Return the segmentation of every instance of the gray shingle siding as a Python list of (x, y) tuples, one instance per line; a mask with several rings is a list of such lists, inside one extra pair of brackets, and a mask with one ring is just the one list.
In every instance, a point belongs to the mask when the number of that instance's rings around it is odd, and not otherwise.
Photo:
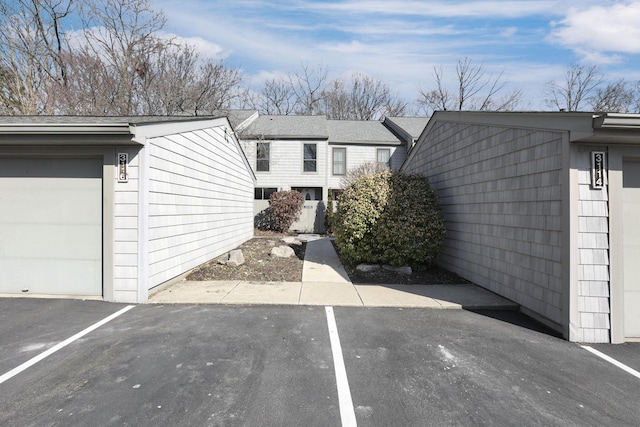
[(443, 266), (480, 285), (507, 297), (558, 324), (562, 324), (562, 286), (562, 150), (563, 132), (557, 132), (438, 121), (432, 126), (426, 140), (417, 146), (410, 161), (405, 166), (406, 172), (418, 172), (427, 176), (440, 197), (447, 229), (441, 260)]

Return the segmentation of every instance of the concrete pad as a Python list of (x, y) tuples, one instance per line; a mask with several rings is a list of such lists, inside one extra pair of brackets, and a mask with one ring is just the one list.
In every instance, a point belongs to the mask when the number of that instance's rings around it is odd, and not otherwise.
[(234, 281), (186, 281), (178, 282), (166, 288), (151, 295), (148, 300), (148, 303), (164, 304), (177, 303), (203, 304), (212, 303), (220, 303), (224, 297), (232, 291), (240, 282), (236, 280)]
[(329, 238), (322, 238), (317, 240), (309, 241), (306, 246), (303, 267), (302, 282), (324, 282), (351, 283), (349, 278), (337, 255)]
[(372, 307), (408, 307), (431, 308), (442, 308), (441, 304), (434, 299), (418, 293), (415, 285), (354, 285), (365, 306)]
[(517, 309), (519, 305), (492, 292), (473, 284), (461, 284), (459, 285), (434, 285), (416, 286), (416, 292), (427, 297), (432, 298), (439, 302), (442, 308), (454, 308), (477, 309), (489, 308), (512, 309)]
[(298, 282), (240, 282), (233, 290), (220, 301), (224, 304), (285, 304), (294, 305), (298, 304), (302, 283)]
[(304, 234), (298, 234), (297, 239), (303, 242), (306, 242), (318, 240), (324, 237), (318, 234), (302, 233)]
[(362, 306), (363, 303), (354, 287), (351, 283), (321, 282), (303, 282), (299, 303), (302, 305), (320, 305), (343, 306)]

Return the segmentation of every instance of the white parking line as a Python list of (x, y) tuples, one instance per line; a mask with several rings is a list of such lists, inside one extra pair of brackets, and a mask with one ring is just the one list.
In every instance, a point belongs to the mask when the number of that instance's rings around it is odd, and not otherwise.
[(325, 307), (329, 332), (335, 371), (338, 394), (341, 419), (343, 427), (356, 427), (357, 425), (355, 414), (345, 366), (339, 336), (332, 306)]
[(135, 307), (136, 306), (130, 305), (94, 324), (69, 338), (63, 341), (15, 368), (0, 376), (0, 384), (1, 384), (20, 373), (66, 346), (91, 332)]
[(630, 367), (591, 347), (587, 346), (580, 346), (584, 349), (594, 354), (612, 364), (620, 368), (634, 376), (640, 379), (640, 372), (637, 371)]

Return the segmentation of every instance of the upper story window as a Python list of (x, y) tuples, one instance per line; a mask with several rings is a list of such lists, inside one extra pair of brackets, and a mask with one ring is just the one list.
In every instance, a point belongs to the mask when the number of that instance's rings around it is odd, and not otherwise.
[(270, 142), (258, 142), (256, 150), (256, 171), (261, 172), (268, 172), (270, 169)]
[(390, 167), (390, 149), (388, 148), (378, 148), (377, 151), (377, 162), (379, 166), (389, 170)]
[(317, 172), (317, 144), (313, 143), (304, 143), (303, 146), (303, 172)]
[(333, 175), (346, 175), (346, 148), (339, 148), (335, 147), (332, 151)]

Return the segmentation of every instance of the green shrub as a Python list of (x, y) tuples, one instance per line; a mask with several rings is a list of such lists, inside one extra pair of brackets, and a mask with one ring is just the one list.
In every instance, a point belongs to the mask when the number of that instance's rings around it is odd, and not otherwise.
[(300, 216), (304, 203), (304, 197), (300, 192), (293, 190), (288, 191), (281, 191), (272, 193), (269, 199), (268, 218), (269, 226), (273, 231), (282, 232), (287, 232), (291, 226)]
[(381, 173), (360, 175), (342, 193), (332, 224), (337, 244), (344, 261), (349, 264), (366, 263), (388, 264), (396, 266), (409, 265), (416, 269), (428, 268), (436, 261), (444, 238), (445, 228), (437, 196), (424, 176), (393, 171), (386, 171)]

